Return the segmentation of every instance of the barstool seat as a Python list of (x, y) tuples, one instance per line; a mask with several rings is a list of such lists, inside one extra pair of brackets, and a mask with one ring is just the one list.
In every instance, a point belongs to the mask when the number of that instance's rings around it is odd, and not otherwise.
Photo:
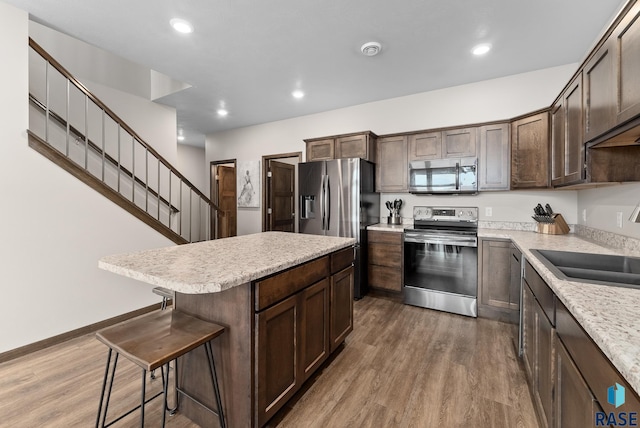
[[(174, 311), (158, 311), (102, 330), (96, 333), (97, 339), (107, 345), (109, 349), (96, 426), (100, 426), (100, 419), (102, 415), (102, 426), (106, 427), (116, 422), (139, 408), (141, 409), (141, 427), (144, 423), (144, 405), (160, 395), (164, 394), (164, 409), (162, 421), (164, 427), (166, 411), (175, 411), (175, 409), (169, 409), (167, 403), (168, 375), (170, 362), (200, 346), (204, 346), (209, 361), (210, 373), (216, 399), (217, 411), (206, 408), (219, 416), (221, 427), (225, 426), (222, 406), (210, 341), (224, 333), (224, 327), (217, 324), (201, 320), (181, 312)], [(119, 355), (122, 355), (142, 368), (142, 389), (141, 404), (118, 418), (105, 425), (110, 396)], [(148, 399), (145, 396), (145, 388), (146, 372), (162, 367), (163, 391)], [(115, 352), (114, 362), (111, 368), (111, 379), (105, 398), (105, 391), (109, 374), (113, 352)], [(176, 382), (176, 391), (190, 397), (178, 388)]]

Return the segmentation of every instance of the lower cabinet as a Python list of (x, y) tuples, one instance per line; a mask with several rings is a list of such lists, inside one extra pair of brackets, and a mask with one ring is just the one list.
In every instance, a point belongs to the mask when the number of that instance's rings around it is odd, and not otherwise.
[(520, 282), (520, 264), (521, 252), (508, 240), (482, 238), (480, 242), (479, 285), (479, 296), (478, 313), (481, 317), (497, 319), (506, 322), (517, 323), (519, 318)]
[[(353, 290), (354, 284), (353, 249), (349, 248), (277, 275), (257, 284), (255, 321), (256, 393), (257, 400), (256, 425), (262, 426), (298, 391), (301, 386), (322, 364), (327, 358), (345, 339), (353, 329)], [(290, 290), (288, 297), (284, 290)], [(282, 299), (273, 304), (275, 299)]]
[(368, 274), (369, 288), (399, 293), (402, 292), (403, 280), (402, 274), (403, 268), (403, 234), (398, 232), (368, 231)]
[(586, 427), (595, 425), (594, 416), (596, 411), (601, 411), (601, 409), (582, 376), (560, 340), (555, 335), (556, 364), (555, 397), (555, 427), (559, 428), (564, 427)]

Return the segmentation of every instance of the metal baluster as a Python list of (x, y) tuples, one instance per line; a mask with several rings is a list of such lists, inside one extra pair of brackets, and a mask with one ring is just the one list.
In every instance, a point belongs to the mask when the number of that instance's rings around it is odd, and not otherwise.
[(148, 149), (149, 148), (145, 147), (145, 210), (148, 214), (148, 199), (149, 187), (148, 183), (149, 179), (148, 168)]
[(193, 211), (192, 196), (193, 192), (190, 188), (189, 195), (189, 242), (192, 242), (193, 218), (192, 211)]
[(157, 159), (157, 179), (158, 177), (157, 184), (157, 218), (159, 222), (160, 220), (160, 191), (161, 187), (160, 185), (161, 175), (160, 171), (161, 167), (161, 164), (159, 159)]
[(136, 141), (135, 137), (132, 136), (132, 173), (131, 171), (132, 177), (132, 201), (135, 205), (135, 182), (136, 184), (135, 175), (135, 149)]
[(118, 123), (118, 128), (117, 133), (118, 131), (117, 142), (117, 170), (118, 168), (117, 175), (117, 190), (119, 194), (120, 192), (120, 185), (121, 163), (121, 152), (120, 154), (121, 148), (121, 125), (122, 124)]
[(178, 176), (179, 184), (179, 207), (180, 211), (179, 220), (179, 235), (182, 236), (182, 218), (184, 214), (183, 212), (182, 205), (182, 182), (180, 178)]
[(103, 184), (105, 181), (105, 156), (106, 136), (105, 111), (101, 108), (102, 114), (102, 145), (101, 143), (102, 149), (102, 177), (101, 177)]
[(49, 105), (50, 92), (49, 75), (49, 71), (50, 63), (47, 61), (45, 65), (45, 98), (46, 102), (45, 111), (45, 121), (46, 119), (45, 128), (45, 141), (49, 144), (49, 118), (50, 114)]
[[(84, 166), (85, 170), (88, 170), (88, 155), (89, 141), (88, 137), (89, 127), (88, 123), (89, 105), (89, 99), (87, 95), (85, 95), (85, 157)], [(66, 123), (69, 123), (68, 119)]]
[(169, 205), (168, 210), (169, 208), (168, 226), (171, 230), (172, 209), (172, 190), (171, 192), (172, 186), (172, 174), (171, 169), (168, 169), (169, 177), (169, 188), (168, 192), (169, 198), (168, 196)]
[(69, 146), (70, 126), (70, 110), (69, 106), (70, 102), (70, 94), (69, 81), (67, 78), (66, 83), (66, 143), (65, 154), (68, 158), (69, 154)]

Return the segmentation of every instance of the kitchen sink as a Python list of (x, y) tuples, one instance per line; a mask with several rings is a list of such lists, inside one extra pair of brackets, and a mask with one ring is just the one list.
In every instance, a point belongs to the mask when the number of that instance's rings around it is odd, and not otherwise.
[(640, 258), (616, 255), (610, 255), (549, 250), (542, 250), (532, 249), (531, 251), (554, 275), (560, 279), (640, 289)]

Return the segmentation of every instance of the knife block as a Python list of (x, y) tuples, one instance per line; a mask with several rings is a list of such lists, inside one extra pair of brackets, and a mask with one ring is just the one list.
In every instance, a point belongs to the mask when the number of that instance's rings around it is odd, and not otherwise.
[(555, 235), (566, 234), (570, 232), (570, 228), (561, 214), (553, 214), (554, 223), (537, 223), (538, 233), (545, 234), (551, 234)]

